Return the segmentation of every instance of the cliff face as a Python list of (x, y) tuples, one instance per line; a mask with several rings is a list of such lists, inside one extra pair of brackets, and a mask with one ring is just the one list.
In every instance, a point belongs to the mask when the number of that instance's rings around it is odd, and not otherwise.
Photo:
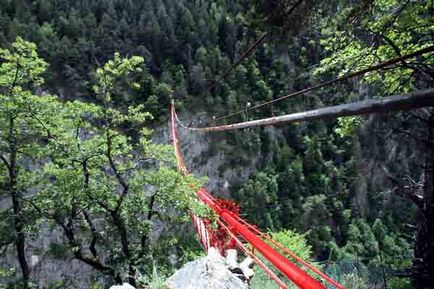
[[(26, 250), (26, 254), (32, 276), (39, 288), (48, 288), (50, 285), (63, 283), (62, 288), (89, 288), (93, 281), (97, 281), (95, 277), (97, 272), (89, 266), (67, 254), (61, 246), (57, 246), (52, 244), (61, 244), (64, 242), (62, 234), (56, 229), (51, 228), (47, 225), (43, 223), (40, 234), (35, 238), (29, 241)], [(0, 257), (0, 268), (19, 268), (14, 247), (10, 246), (7, 252)], [(16, 273), (19, 277), (19, 272)]]
[[(277, 152), (278, 142), (285, 139), (282, 131), (278, 128), (268, 127), (259, 133), (266, 136), (267, 142), (271, 144), (270, 150), (263, 151), (264, 144), (257, 131), (244, 130), (239, 132), (221, 133), (213, 133), (193, 132), (178, 126), (178, 131), (179, 145), (188, 169), (194, 174), (199, 177), (208, 177), (206, 188), (217, 195), (228, 197), (254, 173), (258, 167), (264, 166), (264, 164), (271, 164)], [(167, 144), (171, 144), (170, 123), (168, 123), (154, 127), (153, 139), (156, 143)], [(180, 113), (179, 118), (186, 123), (192, 123), (195, 119), (195, 114)]]

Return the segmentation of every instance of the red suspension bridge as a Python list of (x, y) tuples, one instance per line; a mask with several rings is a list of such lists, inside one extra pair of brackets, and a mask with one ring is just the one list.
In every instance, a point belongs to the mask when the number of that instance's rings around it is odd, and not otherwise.
[[(262, 232), (256, 227), (240, 217), (238, 205), (228, 200), (214, 198), (209, 192), (202, 188), (196, 193), (199, 199), (218, 215), (216, 230), (209, 220), (192, 215), (192, 219), (199, 236), (200, 242), (207, 252), (211, 247), (217, 249), (223, 256), (227, 250), (236, 248), (248, 256), (261, 268), (282, 288), (288, 288), (286, 281), (290, 281), (298, 287), (304, 289), (344, 288), (344, 287), (312, 265)], [(223, 131), (282, 124), (347, 116), (364, 115), (373, 113), (403, 110), (410, 110), (422, 107), (434, 106), (434, 89), (428, 89), (401, 95), (397, 95), (338, 105), (262, 119), (222, 125), (217, 125), (206, 127), (190, 127), (181, 123), (177, 116), (173, 100), (171, 106), (171, 129), (174, 149), (178, 165), (178, 169), (185, 174), (189, 174), (178, 145), (177, 125), (190, 131), (210, 132)], [(430, 46), (404, 56), (389, 60), (378, 64), (308, 88), (250, 107), (245, 110), (232, 113), (212, 119), (213, 122), (231, 117), (256, 109), (324, 87), (332, 85), (373, 71), (382, 69), (414, 57), (423, 55), (434, 51), (434, 46)], [(279, 276), (270, 267), (280, 272)], [(280, 276), (284, 276), (287, 280), (283, 281)], [(271, 266), (267, 265), (264, 259), (268, 261)]]
[[(223, 254), (228, 249), (237, 248), (253, 259), (255, 263), (259, 266), (282, 288), (287, 288), (287, 286), (261, 259), (257, 253), (258, 252), (287, 278), (300, 288), (307, 289), (322, 289), (327, 287), (308, 273), (308, 270), (326, 283), (330, 284), (337, 288), (344, 288), (344, 287), (282, 245), (277, 242), (240, 217), (238, 207), (230, 202), (214, 198), (209, 192), (202, 188), (197, 193), (198, 198), (218, 215), (218, 229), (211, 228), (210, 222), (193, 215), (192, 218), (200, 239), (202, 245), (206, 251), (211, 247), (218, 249)], [(177, 115), (172, 101), (171, 112), (171, 128), (174, 148), (179, 170), (185, 174), (189, 173), (186, 167), (178, 145), (179, 141), (177, 136), (176, 123)], [(288, 256), (294, 260), (289, 260), (286, 256)], [(302, 269), (304, 266), (309, 270)]]
[[(192, 215), (192, 219), (199, 236), (201, 244), (207, 252), (211, 247), (216, 248), (223, 256), (228, 249), (237, 248), (250, 258), (261, 268), (282, 288), (288, 288), (286, 284), (263, 260), (267, 260), (271, 267), (276, 269), (286, 278), (298, 287), (304, 289), (322, 289), (331, 287), (338, 288), (344, 287), (312, 265), (298, 256), (293, 252), (277, 242), (254, 226), (239, 216), (239, 208), (234, 202), (215, 198), (206, 190), (202, 188), (196, 193), (199, 199), (216, 213), (218, 217), (216, 230), (209, 220)], [(179, 170), (185, 174), (189, 174), (178, 145), (179, 141), (177, 135), (177, 124), (188, 130), (209, 132), (238, 129), (261, 126), (347, 116), (399, 110), (409, 110), (421, 107), (434, 106), (434, 88), (415, 92), (404, 95), (396, 95), (378, 99), (373, 99), (340, 105), (264, 119), (219, 126), (199, 128), (191, 128), (180, 123), (176, 113), (173, 100), (171, 106), (171, 129), (174, 149)]]

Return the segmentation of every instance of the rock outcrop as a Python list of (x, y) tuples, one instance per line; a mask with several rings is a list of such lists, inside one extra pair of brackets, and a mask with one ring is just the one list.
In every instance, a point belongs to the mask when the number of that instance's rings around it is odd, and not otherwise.
[(248, 268), (251, 262), (250, 259), (240, 264), (233, 262), (237, 259), (233, 252), (229, 253), (227, 258), (223, 258), (215, 249), (211, 248), (208, 253), (208, 256), (188, 263), (184, 266), (168, 279), (167, 284), (169, 288), (174, 289), (247, 289), (248, 287), (247, 281), (252, 275), (253, 271)]
[(127, 283), (123, 283), (122, 285), (115, 285), (110, 287), (110, 289), (134, 289), (136, 288)]

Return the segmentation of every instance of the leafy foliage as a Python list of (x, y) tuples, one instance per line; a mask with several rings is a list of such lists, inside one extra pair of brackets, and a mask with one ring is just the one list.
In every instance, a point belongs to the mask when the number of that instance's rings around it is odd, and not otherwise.
[[(305, 260), (309, 261), (311, 257), (311, 246), (308, 245), (305, 236), (297, 233), (291, 230), (282, 230), (284, 231), (272, 232), (270, 233), (271, 237), (278, 242)], [(250, 287), (253, 288), (271, 288), (269, 289), (280, 288), (277, 284), (269, 278), (267, 274), (261, 270), (256, 270), (255, 274), (251, 281)], [(293, 285), (289, 284), (289, 288), (295, 288)], [(267, 262), (266, 262), (267, 266), (271, 265)]]
[[(144, 126), (144, 122), (151, 117), (143, 105), (126, 107), (122, 109), (114, 108), (112, 99), (119, 96), (119, 87), (125, 83), (135, 88), (140, 88), (130, 77), (141, 70), (137, 67), (144, 60), (138, 57), (122, 58), (118, 54), (102, 68), (97, 69), (97, 82), (93, 88), (102, 105), (73, 101), (62, 102), (54, 96), (35, 96), (30, 90), (30, 84), (43, 83), (40, 75), (47, 65), (44, 61), (38, 58), (35, 45), (18, 38), (12, 46), (14, 52), (2, 50), (3, 60), (1, 69), (5, 72), (2, 83), (8, 90), (8, 94), (1, 94), (3, 123), (2, 131), (9, 131), (2, 140), (10, 158), (2, 158), (2, 165), (10, 171), (8, 182), (14, 186), (9, 192), (11, 199), (16, 198), (18, 214), (2, 219), (2, 222), (19, 221), (21, 226), (11, 226), (15, 232), (10, 234), (12, 239), (1, 242), (18, 242), (12, 236), (16, 234), (27, 237), (24, 226), (33, 226), (34, 234), (38, 232), (37, 220), (50, 222), (61, 229), (65, 237), (65, 248), (70, 255), (119, 281), (126, 277), (130, 283), (135, 283), (137, 271), (146, 271), (145, 260), (152, 256), (153, 245), (149, 236), (153, 230), (156, 219), (173, 222), (177, 220), (188, 220), (187, 213), (192, 207), (200, 208), (195, 192), (200, 183), (191, 176), (185, 176), (176, 170), (175, 161), (169, 146), (152, 144), (151, 131)], [(24, 199), (24, 193), (35, 192), (30, 199)], [(37, 171), (26, 165), (20, 165), (24, 162), (37, 167)]]

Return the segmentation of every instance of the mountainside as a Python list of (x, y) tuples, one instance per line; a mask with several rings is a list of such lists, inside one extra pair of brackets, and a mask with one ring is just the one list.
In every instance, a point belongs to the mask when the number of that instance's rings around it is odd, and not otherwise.
[[(119, 141), (118, 161), (123, 163), (121, 169), (132, 167), (130, 190), (138, 194), (126, 206), (135, 212), (123, 223), (112, 213), (113, 220), (105, 222), (104, 208), (90, 210), (92, 225), (85, 214), (74, 221), (56, 224), (57, 211), (49, 224), (25, 226), (18, 231), (29, 235), (26, 251), (33, 277), (45, 288), (56, 281), (72, 288), (95, 288), (139, 275), (137, 283), (150, 284), (154, 267), (163, 276), (168, 276), (178, 267), (202, 254), (194, 230), (188, 223), (178, 226), (177, 210), (190, 208), (185, 202), (175, 209), (169, 208), (173, 197), (162, 198), (161, 203), (140, 199), (140, 190), (150, 199), (155, 186), (167, 190), (161, 179), (151, 178), (150, 184), (140, 184), (141, 172), (152, 166), (139, 157), (142, 122), (155, 130), (151, 140), (161, 145), (171, 142), (168, 125), (170, 100), (175, 99), (181, 122), (194, 126), (249, 120), (431, 87), (434, 82), (434, 53), (401, 62), (393, 67), (365, 75), (257, 110), (248, 111), (249, 107), (316, 84), (431, 45), (433, 40), (433, 6), (423, 1), (305, 1), (289, 16), (279, 6), (292, 4), (298, 1), (110, 0), (0, 0), (0, 47), (9, 49), (17, 36), (36, 44), (38, 55), (49, 64), (34, 73), (46, 80), (44, 85), (25, 83), (21, 87), (41, 96), (58, 95), (62, 101), (80, 100), (84, 103), (121, 111), (125, 116), (113, 112), (114, 128), (126, 137)], [(416, 241), (426, 221), (425, 214), (410, 195), (420, 195), (430, 178), (428, 146), (431, 142), (432, 108), (409, 112), (389, 113), (215, 133), (192, 132), (179, 128), (180, 147), (191, 173), (209, 178), (204, 185), (216, 195), (236, 200), (245, 218), (265, 231), (278, 232), (290, 229), (302, 234), (311, 248), (311, 257), (330, 271), (345, 272), (344, 262), (353, 262), (370, 272), (379, 272), (375, 280), (363, 281), (373, 287), (390, 285), (409, 289), (409, 278), (414, 277), (414, 252), (420, 252), (422, 243)], [(20, 275), (10, 231), (13, 216), (0, 219), (0, 281), (18, 280)], [(65, 233), (69, 224), (83, 230), (74, 237), (84, 239), (101, 230), (94, 244), (105, 266), (100, 270), (74, 253), (74, 244)], [(108, 160), (94, 166), (98, 181), (107, 177), (107, 188), (90, 181), (90, 186), (102, 191), (96, 196), (111, 205), (117, 202), (104, 194), (112, 188), (119, 195), (126, 186), (115, 170), (104, 175), (113, 162)], [(84, 141), (93, 138), (93, 130), (113, 128), (100, 119), (104, 114), (92, 106), (78, 116), (88, 123), (79, 129)], [(267, 39), (218, 83), (214, 83), (248, 48), (264, 32), (269, 33)], [(138, 259), (130, 263), (132, 253), (125, 249), (124, 235), (109, 235), (122, 225), (135, 239), (131, 252), (142, 246)], [(51, 157), (41, 153), (36, 162), (23, 153), (24, 172), (34, 166), (43, 170), (44, 162)], [(13, 203), (5, 188), (0, 194), (1, 215), (6, 217)], [(33, 175), (29, 187), (18, 186), (25, 196), (32, 196), (43, 190)], [(148, 207), (148, 221), (136, 225), (136, 206)], [(6, 177), (7, 165), (1, 167), (0, 186), (11, 189)], [(161, 148), (158, 158), (165, 165), (172, 151)], [(217, 122), (212, 118), (242, 110), (246, 112)], [(117, 85), (109, 86), (110, 97), (106, 98), (105, 78), (113, 77)], [(56, 175), (61, 167), (50, 173), (49, 181), (55, 182), (67, 174)], [(140, 261), (147, 264), (140, 274), (134, 270)], [(79, 286), (65, 280), (81, 275)], [(2, 94), (7, 95), (7, 79), (0, 83)], [(153, 115), (153, 119), (138, 110), (129, 110), (134, 105)], [(8, 140), (5, 117), (0, 132)], [(153, 224), (160, 211), (169, 215)], [(89, 248), (82, 251), (95, 259), (96, 254)], [(97, 151), (96, 142), (82, 147)], [(111, 265), (120, 263), (123, 271), (119, 273)], [(29, 204), (29, 213), (42, 215)], [(41, 136), (42, 144), (49, 143), (49, 136)], [(9, 153), (5, 144), (0, 143), (1, 152)], [(148, 237), (139, 237), (141, 231), (150, 232)], [(124, 64), (132, 73), (123, 73)], [(70, 211), (67, 205), (58, 214)], [(169, 171), (160, 177), (168, 180)], [(68, 187), (59, 185), (53, 191)], [(48, 210), (52, 204), (42, 203)], [(76, 183), (85, 183), (85, 176)]]

